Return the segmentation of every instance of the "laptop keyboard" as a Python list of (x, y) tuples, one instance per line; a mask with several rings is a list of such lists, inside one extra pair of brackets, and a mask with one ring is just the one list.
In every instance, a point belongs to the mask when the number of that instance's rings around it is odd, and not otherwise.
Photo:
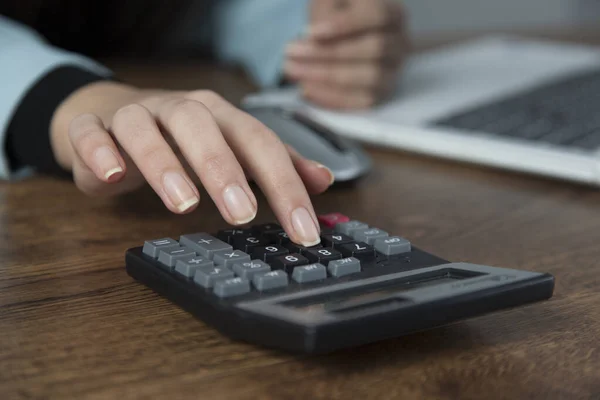
[(594, 150), (600, 148), (600, 70), (593, 70), (568, 77), (461, 113), (434, 122), (435, 126), (455, 128), (464, 131), (482, 134), (491, 134), (560, 146), (585, 150)]

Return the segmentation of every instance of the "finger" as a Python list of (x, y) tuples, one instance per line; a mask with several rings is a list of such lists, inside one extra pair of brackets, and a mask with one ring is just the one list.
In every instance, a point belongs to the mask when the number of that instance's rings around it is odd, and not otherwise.
[(76, 186), (87, 195), (100, 196), (111, 196), (131, 191), (140, 187), (143, 182), (140, 178), (136, 167), (128, 168), (128, 163), (122, 156), (110, 134), (106, 130), (103, 123), (96, 115), (84, 114), (73, 119), (69, 128), (69, 140), (74, 152), (73, 166), (72, 170)]
[(295, 168), (291, 158), (286, 148), (279, 138), (269, 129), (253, 117), (239, 110), (212, 92), (197, 92), (191, 95), (199, 99), (209, 108), (214, 115), (227, 141), (237, 156), (240, 162), (265, 194), (274, 213), (292, 240), (306, 246), (312, 246), (320, 243), (320, 231), (316, 216), (304, 183)]
[(105, 128), (99, 117), (91, 114), (85, 114), (74, 118), (70, 125), (69, 137), (75, 153), (95, 177), (100, 181), (108, 183), (116, 182), (122, 178), (125, 174), (125, 163), (118, 150), (112, 138)]
[(394, 62), (401, 59), (406, 50), (401, 40), (398, 40), (398, 35), (391, 33), (378, 33), (365, 34), (354, 38), (342, 39), (338, 41), (318, 41), (302, 40), (294, 42), (287, 46), (286, 51), (287, 56), (292, 60), (305, 61), (365, 61)]
[(288, 79), (302, 83), (321, 84), (331, 86), (336, 86), (346, 88), (369, 89), (379, 89), (383, 86), (392, 84), (397, 73), (397, 67), (375, 63), (346, 63), (342, 64), (323, 62), (308, 62), (288, 61), (285, 65), (285, 73)]
[(162, 135), (152, 115), (143, 105), (133, 104), (122, 108), (114, 114), (112, 127), (113, 133), (117, 140), (135, 163), (148, 183), (172, 212), (181, 214), (193, 211), (200, 199), (199, 193), (171, 148)]
[(377, 102), (377, 97), (374, 92), (361, 90), (355, 90), (329, 86), (329, 87), (317, 84), (307, 84), (302, 86), (302, 95), (309, 101), (321, 107), (338, 110), (349, 110), (366, 109), (374, 106)]
[(209, 109), (200, 102), (192, 99), (179, 98), (167, 101), (160, 109), (157, 116), (160, 122), (173, 137), (180, 149), (183, 155), (200, 179), (203, 185), (219, 209), (225, 220), (234, 225), (246, 224), (255, 218), (257, 211), (257, 201), (248, 184), (243, 170), (225, 139)]
[(321, 164), (311, 160), (309, 160), (300, 155), (295, 149), (288, 145), (286, 145), (295, 168), (305, 185), (309, 193), (309, 194), (316, 195), (323, 193), (334, 183), (335, 178), (331, 170)]
[(399, 25), (403, 25), (403, 14), (401, 6), (384, 0), (380, 0), (375, 2), (369, 1), (355, 1), (348, 7), (335, 13), (329, 18), (317, 23), (309, 29), (308, 38), (316, 40), (330, 40), (342, 37), (354, 35), (375, 30), (397, 30)]

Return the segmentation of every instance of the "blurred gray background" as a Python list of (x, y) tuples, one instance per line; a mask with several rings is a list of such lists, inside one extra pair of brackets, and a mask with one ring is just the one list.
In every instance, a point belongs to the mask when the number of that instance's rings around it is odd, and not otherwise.
[(418, 37), (440, 36), (446, 33), (471, 33), (484, 30), (505, 30), (567, 29), (574, 26), (583, 25), (595, 25), (600, 30), (600, 0), (402, 0), (410, 12), (410, 22), (412, 33)]

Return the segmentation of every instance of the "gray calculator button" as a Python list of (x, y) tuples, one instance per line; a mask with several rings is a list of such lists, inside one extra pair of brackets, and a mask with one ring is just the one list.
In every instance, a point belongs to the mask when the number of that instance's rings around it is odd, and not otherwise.
[(389, 237), (388, 233), (379, 229), (375, 228), (368, 228), (370, 229), (365, 229), (354, 231), (351, 235), (355, 240), (366, 243), (370, 245), (373, 245), (377, 239)]
[(239, 263), (248, 262), (252, 259), (249, 255), (239, 250), (222, 250), (215, 252), (212, 259), (216, 265), (224, 266), (231, 269), (235, 263)]
[(293, 280), (299, 283), (306, 283), (326, 279), (327, 275), (326, 268), (322, 264), (316, 263), (305, 266), (299, 267), (294, 268), (292, 276)]
[(169, 238), (160, 239), (145, 241), (143, 248), (143, 253), (153, 258), (158, 258), (160, 250), (170, 249), (179, 247), (179, 243), (173, 239)]
[(246, 279), (238, 277), (235, 278), (217, 281), (214, 286), (214, 292), (218, 297), (223, 298), (241, 295), (250, 292), (250, 282)]
[(249, 261), (240, 263), (236, 263), (233, 265), (233, 269), (236, 275), (245, 279), (252, 280), (255, 275), (261, 273), (265, 273), (271, 271), (271, 267), (263, 261), (259, 260), (253, 260)]
[(351, 235), (354, 231), (364, 229), (368, 229), (369, 227), (368, 225), (364, 223), (359, 221), (354, 220), (348, 222), (336, 224), (335, 229), (335, 231), (346, 235), (351, 236)]
[(353, 257), (349, 257), (351, 258), (346, 258), (332, 261), (328, 263), (328, 268), (329, 272), (332, 276), (337, 278), (348, 275), (360, 272), (361, 270), (361, 265), (359, 260)]
[(411, 243), (407, 240), (401, 237), (393, 236), (394, 237), (381, 238), (376, 240), (374, 244), (375, 249), (379, 252), (385, 255), (395, 255), (410, 252), (411, 250)]
[(223, 267), (216, 267), (211, 266), (207, 267), (201, 267), (197, 268), (194, 277), (194, 282), (203, 287), (208, 288), (213, 287), (216, 282), (222, 280), (234, 278), (233, 272)]
[(215, 252), (223, 250), (231, 250), (232, 248), (230, 245), (206, 233), (195, 233), (197, 234), (182, 235), (180, 238), (180, 243), (192, 249), (201, 255), (211, 260)]
[(287, 286), (289, 282), (288, 275), (284, 271), (278, 270), (254, 275), (252, 280), (254, 285), (258, 291), (264, 291), (273, 289), (280, 288)]
[(176, 263), (175, 270), (178, 273), (188, 278), (194, 278), (195, 273), (198, 268), (203, 267), (212, 267), (214, 266), (213, 262), (205, 258), (198, 256), (192, 256), (182, 259), (178, 259)]
[(187, 258), (191, 256), (195, 256), (196, 253), (190, 249), (186, 247), (177, 247), (179, 248), (160, 250), (158, 258), (158, 262), (172, 270), (175, 266), (178, 259), (182, 259)]

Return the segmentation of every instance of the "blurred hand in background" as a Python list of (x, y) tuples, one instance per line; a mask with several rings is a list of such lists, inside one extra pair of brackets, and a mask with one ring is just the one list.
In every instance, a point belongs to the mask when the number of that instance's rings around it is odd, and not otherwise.
[(409, 41), (403, 5), (397, 0), (314, 0), (310, 11), (311, 22), (304, 37), (290, 44), (287, 49), (285, 70), (286, 78), (298, 84), (306, 99), (318, 105), (329, 108), (350, 110), (370, 107), (383, 100), (393, 91), (397, 77), (409, 50)]

